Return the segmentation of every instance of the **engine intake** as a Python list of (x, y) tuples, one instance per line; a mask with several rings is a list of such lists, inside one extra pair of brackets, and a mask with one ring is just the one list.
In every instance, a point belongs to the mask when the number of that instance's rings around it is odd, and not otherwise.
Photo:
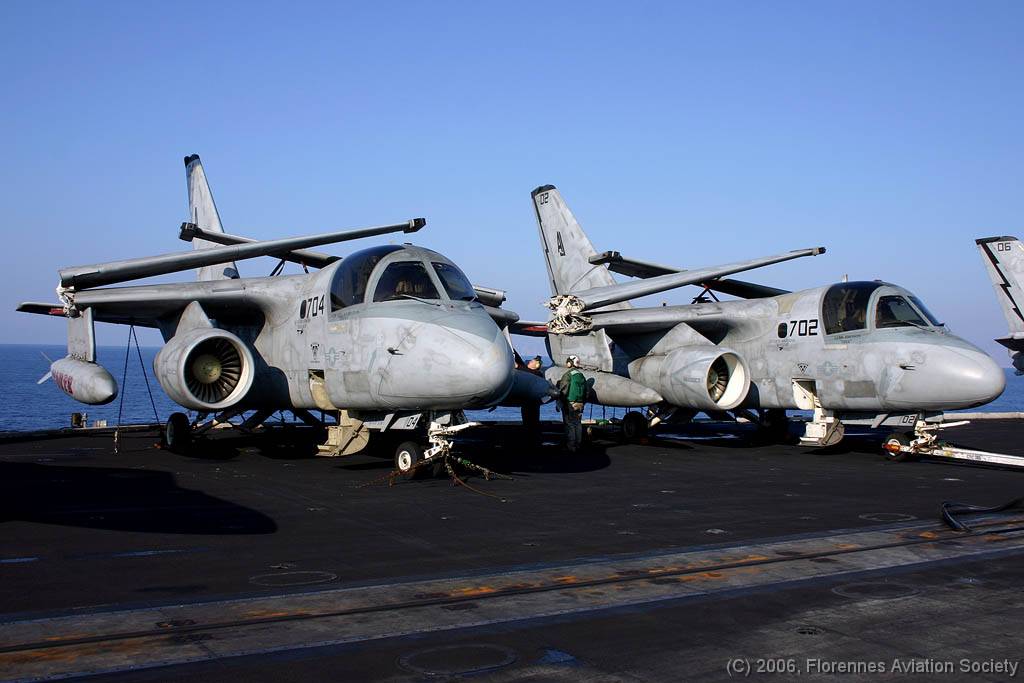
[(686, 346), (678, 348), (665, 355), (649, 356), (639, 359), (630, 365), (630, 376), (639, 382), (658, 391), (665, 400), (674, 405), (699, 410), (731, 410), (739, 406), (748, 395), (750, 384), (750, 374), (746, 365), (738, 354), (728, 349), (709, 345), (705, 346)]
[(154, 371), (160, 384), (171, 399), (185, 407), (200, 410), (221, 410), (235, 405), (249, 392), (254, 378), (252, 353), (244, 342), (234, 334), (221, 329), (201, 329), (174, 336), (160, 351), (154, 360)]

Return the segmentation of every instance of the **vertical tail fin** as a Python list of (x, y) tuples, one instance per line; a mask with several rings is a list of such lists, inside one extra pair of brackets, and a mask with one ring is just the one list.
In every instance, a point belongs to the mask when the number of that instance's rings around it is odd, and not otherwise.
[[(543, 253), (549, 275), (552, 296), (616, 284), (611, 272), (603, 265), (595, 265), (588, 260), (597, 254), (591, 242), (555, 187), (550, 184), (536, 188), (531, 194), (537, 219)], [(563, 366), (568, 355), (577, 355), (582, 367), (611, 373), (614, 366), (611, 341), (604, 329), (580, 335), (549, 334), (547, 339), (549, 354), (556, 364)], [(621, 310), (631, 308), (629, 301), (608, 306), (601, 310)]]
[[(592, 264), (589, 259), (597, 254), (592, 244), (558, 191), (553, 185), (537, 187), (531, 194), (537, 218), (542, 248), (548, 271), (553, 295), (566, 294), (587, 289), (617, 284), (605, 266)], [(629, 307), (620, 305), (614, 308), (624, 308)]]
[[(188, 191), (189, 207), (189, 220), (203, 230), (214, 232), (224, 232), (202, 164), (198, 155), (194, 154), (184, 158)], [(206, 281), (239, 278), (235, 262), (226, 263), (197, 269), (197, 280)], [(199, 239), (193, 239), (194, 249), (205, 249), (221, 246), (211, 242)]]
[(1024, 245), (1016, 237), (1005, 236), (978, 239), (976, 241), (1005, 317), (1009, 325), (1010, 339), (1017, 339), (1018, 350), (1024, 349)]

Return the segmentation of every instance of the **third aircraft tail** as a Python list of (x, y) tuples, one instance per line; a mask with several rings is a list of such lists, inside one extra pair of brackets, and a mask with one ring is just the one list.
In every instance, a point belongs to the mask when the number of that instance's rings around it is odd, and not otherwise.
[(1024, 373), (1024, 245), (1014, 236), (1001, 236), (978, 239), (976, 241), (1000, 304), (1009, 327), (1009, 336), (995, 340), (1013, 351), (1013, 362), (1018, 374)]

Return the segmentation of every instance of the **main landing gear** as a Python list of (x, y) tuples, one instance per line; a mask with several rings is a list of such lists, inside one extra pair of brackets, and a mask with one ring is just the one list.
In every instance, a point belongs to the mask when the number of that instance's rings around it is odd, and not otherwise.
[(176, 412), (171, 414), (165, 425), (163, 432), (163, 444), (166, 449), (174, 453), (181, 454), (187, 453), (192, 444), (192, 428), (188, 418), (184, 413)]
[[(209, 413), (199, 413), (195, 422), (191, 422), (185, 413), (177, 412), (171, 414), (164, 426), (162, 436), (162, 444), (165, 449), (177, 454), (186, 455), (194, 451), (196, 445), (208, 431), (215, 429), (233, 428), (245, 433), (250, 433), (272, 416), (273, 411), (265, 410), (253, 411), (251, 415), (239, 423), (232, 423), (230, 420), (243, 414), (246, 410), (233, 408), (222, 411), (211, 418)], [(294, 410), (294, 414), (301, 419), (306, 420), (305, 411)]]

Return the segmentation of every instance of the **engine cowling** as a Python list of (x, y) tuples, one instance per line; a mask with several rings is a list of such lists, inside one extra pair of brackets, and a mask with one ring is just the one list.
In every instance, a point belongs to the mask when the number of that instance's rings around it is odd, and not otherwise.
[(208, 328), (189, 331), (171, 338), (154, 358), (154, 372), (161, 386), (171, 399), (184, 407), (206, 411), (222, 410), (238, 403), (250, 390), (254, 377), (254, 359), (251, 351), (239, 337), (225, 330)]
[(664, 355), (649, 356), (639, 359), (630, 365), (630, 376), (639, 382), (658, 391), (665, 400), (674, 405), (703, 411), (714, 410), (731, 410), (739, 406), (747, 396), (750, 385), (750, 373), (744, 361), (736, 352), (721, 347), (700, 345), (680, 347)]

